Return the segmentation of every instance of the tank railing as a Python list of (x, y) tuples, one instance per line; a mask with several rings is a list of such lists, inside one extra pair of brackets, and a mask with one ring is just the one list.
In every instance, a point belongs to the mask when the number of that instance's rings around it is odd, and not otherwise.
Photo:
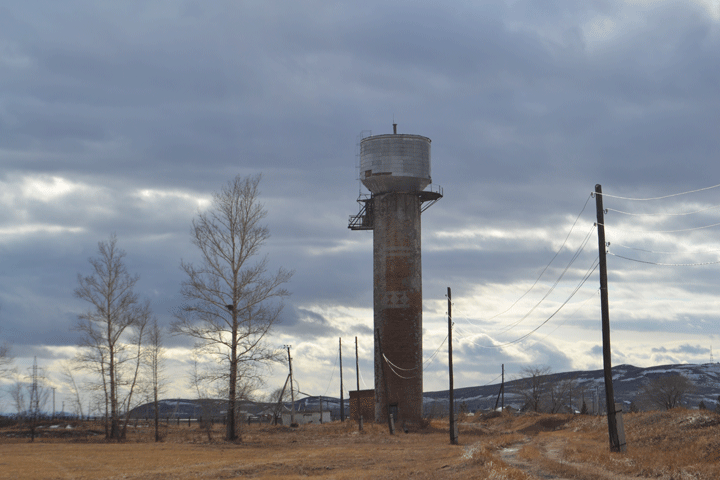
[(359, 212), (355, 215), (350, 215), (349, 218), (348, 228), (352, 230), (373, 230), (372, 200), (372, 195), (366, 194), (361, 194), (358, 199), (359, 207)]
[(441, 197), (443, 194), (443, 190), (441, 186), (437, 184), (431, 184), (426, 187), (426, 191), (431, 191), (429, 192), (438, 193)]
[(420, 194), (422, 204), (421, 209), (421, 213), (424, 212), (437, 202), (441, 198), (443, 197), (443, 188), (439, 185), (432, 184), (427, 187), (427, 189), (422, 191)]

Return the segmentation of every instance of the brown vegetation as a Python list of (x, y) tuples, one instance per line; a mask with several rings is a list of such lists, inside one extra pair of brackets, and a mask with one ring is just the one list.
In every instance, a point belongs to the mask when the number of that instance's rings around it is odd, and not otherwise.
[(450, 445), (446, 422), (434, 420), (423, 430), (390, 436), (386, 425), (366, 424), (362, 433), (353, 422), (308, 425), (297, 428), (261, 425), (243, 426), (243, 443), (221, 442), (222, 425), (215, 425), (216, 432), (211, 443), (204, 430), (196, 425), (164, 425), (164, 443), (154, 443), (154, 429), (149, 425), (130, 429), (126, 443), (105, 442), (102, 424), (71, 424), (55, 422), (56, 428), (45, 425), (35, 443), (28, 443), (27, 432), (16, 426), (0, 429), (0, 478), (101, 478), (155, 479), (224, 478), (293, 478), (311, 476), (332, 479), (385, 478), (490, 478), (519, 480), (539, 478), (621, 479), (626, 478), (683, 478), (706, 479), (720, 478), (720, 416), (706, 411), (676, 409), (666, 412), (646, 412), (624, 415), (628, 445), (628, 454), (609, 453), (605, 417), (539, 414), (468, 417), (460, 426), (460, 446)]

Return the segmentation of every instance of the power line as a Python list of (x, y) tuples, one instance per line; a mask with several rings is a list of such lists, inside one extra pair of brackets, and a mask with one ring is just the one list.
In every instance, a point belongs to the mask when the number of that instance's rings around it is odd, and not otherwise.
[(505, 328), (496, 333), (500, 334), (505, 333), (521, 323), (530, 316), (541, 303), (547, 299), (557, 286), (572, 265), (584, 249), (591, 236), (595, 226), (593, 225), (588, 232), (582, 243), (558, 278), (542, 298), (531, 308), (529, 312), (522, 317), (517, 321), (509, 325)]
[(384, 353), (382, 355), (386, 362), (391, 366), (399, 370), (404, 371), (412, 371), (417, 369), (418, 368), (417, 366), (409, 369), (403, 368), (396, 365), (390, 361)]
[(324, 396), (326, 395), (330, 388), (334, 374), (336, 368), (339, 355), (339, 350), (336, 354), (335, 361), (331, 375), (328, 385), (324, 394), (322, 395)]
[(720, 208), (720, 205), (715, 205), (702, 209), (688, 212), (672, 213), (635, 213), (627, 212), (611, 208), (605, 208), (606, 213), (609, 211), (631, 216), (682, 216), (691, 215), (704, 212), (713, 209)]
[(550, 266), (564, 248), (581, 215), (584, 211), (592, 195), (591, 193), (586, 200), (580, 212), (577, 216), (563, 242), (548, 264), (543, 269), (540, 274), (530, 288), (524, 293), (504, 311), (497, 314), (489, 318), (487, 321), (491, 320), (508, 312), (534, 288)]
[(469, 342), (481, 348), (499, 348), (517, 343), (533, 334), (552, 319), (574, 296), (589, 278), (598, 266), (599, 264), (599, 257), (597, 257), (580, 282), (565, 301), (551, 315), (534, 329), (518, 338), (512, 341), (493, 345), (490, 346), (477, 344), (471, 341)]
[(362, 370), (358, 369), (358, 372), (362, 383), (366, 390), (368, 389), (367, 384), (366, 384), (362, 375)]
[(634, 247), (616, 243), (612, 243), (612, 246), (615, 246), (633, 250), (648, 253), (658, 254), (677, 255), (689, 255), (704, 254), (715, 253), (720, 252), (720, 249), (700, 251), (678, 251), (670, 252), (656, 251)]
[[(398, 366), (393, 363), (383, 354), (382, 356), (393, 372), (399, 377), (403, 379), (411, 379), (416, 378), (420, 375), (415, 375), (411, 377), (406, 377), (399, 374), (396, 370), (404, 371), (408, 371), (408, 372), (416, 370), (419, 367), (414, 367), (410, 369), (403, 368)], [(424, 361), (422, 367), (423, 373), (427, 367), (433, 362), (437, 355), (440, 350), (447, 340), (448, 336), (445, 337), (445, 338), (430, 357)]]
[[(684, 229), (670, 230), (628, 230), (611, 226), (611, 230), (616, 231), (631, 233), (677, 233), (710, 228), (720, 226), (720, 223), (711, 224), (703, 226)], [(601, 225), (605, 226), (605, 224), (597, 224)]]
[(444, 339), (435, 351), (423, 364), (423, 371), (433, 362), (440, 350), (447, 340), (448, 339), (448, 335), (446, 335), (445, 339)]
[(486, 386), (490, 385), (496, 380), (502, 376), (502, 372), (501, 374), (499, 374), (492, 380), (484, 385), (482, 386)]
[(562, 326), (571, 318), (584, 307), (586, 303), (595, 297), (600, 291), (599, 288), (588, 297), (588, 298), (581, 302), (577, 309), (575, 310), (567, 316), (567, 319), (560, 323), (556, 328), (549, 332), (544, 336), (536, 341), (535, 343), (538, 343), (544, 340)]
[(707, 262), (687, 264), (678, 264), (660, 263), (641, 260), (627, 257), (609, 252), (606, 252), (610, 255), (627, 260), (636, 262), (646, 264), (661, 266), (683, 267), (696, 266), (704, 266), (709, 265), (720, 264), (720, 260), (711, 262)]
[(408, 377), (399, 374), (393, 367), (393, 366), (385, 356), (383, 354), (383, 357), (385, 361), (388, 365), (391, 371), (397, 376), (402, 379), (408, 380), (413, 379), (419, 377), (419, 375), (416, 375)]
[(720, 184), (712, 186), (703, 188), (684, 192), (662, 196), (657, 197), (645, 198), (636, 198), (624, 197), (603, 193), (601, 194), (607, 198), (613, 198), (625, 200), (636, 201), (647, 201), (658, 200), (678, 196), (704, 191), (720, 187)]
[[(586, 246), (596, 226), (593, 224), (587, 233), (583, 241), (576, 251), (571, 259), (559, 277), (541, 299), (523, 316), (518, 320), (499, 330), (493, 333), (497, 335), (500, 335), (510, 330), (524, 321), (539, 307), (541, 303), (547, 299), (557, 286), (574, 262), (575, 262)], [(461, 317), (469, 324), (477, 328), (482, 328), (477, 325), (473, 324), (467, 317)], [(509, 309), (500, 314), (490, 317), (487, 322), (508, 311)], [(529, 291), (522, 295), (524, 296), (530, 291)], [(514, 305), (518, 302), (516, 301), (513, 305)]]

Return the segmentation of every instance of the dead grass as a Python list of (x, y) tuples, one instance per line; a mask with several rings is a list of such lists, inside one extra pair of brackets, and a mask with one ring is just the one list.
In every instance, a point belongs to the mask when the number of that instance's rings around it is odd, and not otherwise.
[(628, 454), (609, 453), (606, 418), (602, 417), (558, 415), (497, 416), (460, 424), (460, 446), (449, 445), (447, 422), (436, 420), (410, 434), (389, 435), (386, 425), (367, 423), (362, 433), (353, 422), (308, 425), (297, 428), (282, 426), (243, 426), (241, 443), (223, 442), (223, 426), (215, 425), (210, 442), (205, 430), (193, 425), (164, 425), (164, 442), (153, 443), (154, 429), (141, 425), (129, 429), (127, 442), (105, 443), (103, 425), (58, 423), (56, 429), (44, 424), (35, 443), (30, 443), (23, 428), (11, 427), (0, 430), (0, 479), (56, 478), (61, 479), (131, 479), (248, 478), (283, 479), (311, 476), (331, 479), (388, 478), (487, 478), (517, 480), (537, 478), (568, 478), (599, 479), (613, 478), (710, 479), (720, 478), (720, 417), (710, 412), (676, 410), (669, 412), (636, 413), (624, 415)]
[[(626, 454), (610, 453), (609, 448), (606, 418), (587, 416), (546, 416), (519, 418), (513, 423), (511, 429), (527, 435), (524, 446), (517, 453), (518, 461), (535, 463), (545, 473), (568, 478), (630, 478), (634, 477), (676, 479), (720, 479), (720, 416), (711, 412), (677, 409), (667, 412), (649, 412), (624, 415), (625, 430), (628, 449)], [(506, 432), (508, 424), (499, 425)]]

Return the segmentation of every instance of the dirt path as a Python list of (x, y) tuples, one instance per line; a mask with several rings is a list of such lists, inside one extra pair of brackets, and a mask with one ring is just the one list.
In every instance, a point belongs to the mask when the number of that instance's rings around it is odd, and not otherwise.
[[(546, 480), (635, 480), (642, 477), (631, 477), (616, 473), (607, 471), (599, 466), (590, 464), (584, 464), (568, 461), (564, 456), (567, 440), (559, 436), (536, 435), (527, 437), (522, 441), (503, 449), (499, 453), (502, 460), (509, 465), (537, 478)], [(520, 453), (525, 447), (539, 453), (539, 457), (530, 459)]]

